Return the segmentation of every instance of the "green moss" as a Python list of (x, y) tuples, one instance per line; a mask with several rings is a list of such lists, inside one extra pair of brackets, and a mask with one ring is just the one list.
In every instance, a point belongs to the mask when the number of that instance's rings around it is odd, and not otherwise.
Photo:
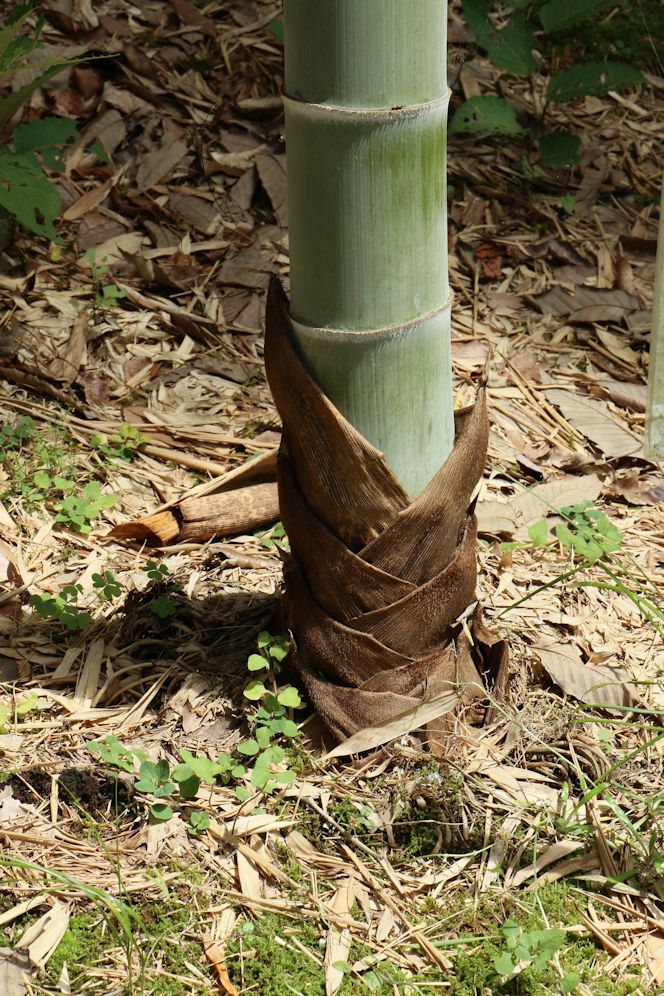
[[(326, 930), (313, 921), (294, 922), (267, 913), (254, 922), (245, 921), (227, 944), (227, 965), (230, 976), (241, 992), (254, 992), (263, 996), (286, 996), (290, 993), (300, 993), (304, 996), (326, 996), (324, 968), (300, 949), (301, 944), (322, 962)], [(347, 973), (339, 991), (339, 996), (366, 996), (370, 993), (386, 996), (406, 993), (408, 985), (421, 980), (420, 992), (426, 992), (425, 981), (443, 981), (440, 975), (429, 974), (418, 977), (406, 976), (390, 962), (382, 962), (360, 979)], [(354, 942), (347, 960), (348, 965), (370, 953), (368, 949)]]
[(373, 843), (382, 838), (382, 834), (377, 831), (376, 819), (370, 807), (366, 806), (359, 808), (347, 797), (331, 804), (329, 808), (330, 815), (350, 834), (369, 843)]
[(404, 859), (429, 855), (433, 853), (440, 839), (440, 825), (444, 818), (442, 811), (438, 806), (430, 806), (425, 813), (415, 805), (410, 805), (401, 812), (398, 819), (393, 825), (393, 832), (395, 841)]
[[(450, 952), (454, 960), (454, 974), (447, 992), (454, 996), (474, 996), (485, 991), (543, 996), (559, 990), (560, 976), (552, 966), (541, 969), (527, 967), (511, 982), (500, 984), (493, 961), (508, 948), (501, 930), (508, 919), (515, 922), (525, 931), (577, 926), (581, 920), (581, 904), (564, 883), (553, 883), (528, 896), (521, 894), (517, 897), (483, 894), (476, 905), (469, 905), (466, 897), (458, 902), (458, 918), (454, 916), (454, 909), (447, 911), (448, 922), (459, 937), (468, 937), (468, 944)], [(609, 957), (598, 949), (589, 935), (569, 932), (558, 953), (561, 968), (566, 975), (576, 973), (591, 993), (601, 996), (622, 996), (634, 990), (636, 976), (628, 976), (618, 983), (605, 978), (603, 968)]]
[[(52, 982), (57, 984), (64, 965), (66, 963), (72, 986), (72, 991), (76, 992), (89, 980), (88, 969), (102, 961), (104, 952), (118, 945), (118, 937), (114, 930), (109, 928), (101, 914), (96, 911), (73, 915), (70, 919), (68, 927), (60, 943), (47, 965), (47, 975)], [(26, 926), (22, 923), (21, 934)]]

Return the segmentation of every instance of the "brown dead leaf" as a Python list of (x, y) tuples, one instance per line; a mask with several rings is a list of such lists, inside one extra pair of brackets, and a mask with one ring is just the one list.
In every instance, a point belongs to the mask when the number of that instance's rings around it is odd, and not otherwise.
[(70, 906), (56, 900), (51, 908), (28, 928), (17, 943), (16, 948), (20, 950), (27, 949), (28, 956), (31, 964), (37, 968), (42, 969), (54, 953), (68, 927), (70, 916)]
[(170, 0), (171, 5), (182, 23), (197, 28), (204, 34), (213, 39), (217, 38), (217, 29), (214, 22), (210, 19), (206, 17), (190, 3), (186, 0)]
[[(337, 964), (341, 962), (346, 963), (351, 948), (352, 940), (351, 931), (347, 928), (340, 929), (332, 925), (328, 931), (325, 955), (326, 996), (335, 996), (344, 981), (344, 970)], [(353, 904), (353, 890), (354, 878), (349, 878), (336, 892), (330, 904), (331, 910), (336, 914), (344, 917), (349, 915)]]
[(476, 510), (478, 525), (478, 536), (505, 536), (510, 537), (514, 534), (516, 527), (515, 510), (513, 505), (507, 502), (495, 500), (486, 500), (478, 503)]
[(606, 494), (623, 497), (628, 503), (635, 505), (656, 505), (664, 502), (664, 478), (660, 476), (653, 478), (645, 478), (636, 468), (623, 473), (617, 474)]
[(566, 475), (535, 486), (517, 495), (513, 500), (513, 504), (519, 515), (519, 525), (523, 528), (557, 512), (561, 508), (588, 500), (594, 501), (601, 493), (602, 483), (599, 477), (593, 474), (584, 476), (576, 475)]
[(637, 412), (645, 412), (646, 408), (647, 389), (645, 384), (625, 382), (614, 380), (600, 381), (590, 386), (591, 393), (595, 397), (601, 397), (608, 396), (613, 403), (622, 408)]
[(75, 320), (66, 346), (64, 356), (55, 358), (50, 367), (49, 373), (52, 378), (61, 382), (64, 386), (69, 387), (76, 379), (79, 371), (84, 362), (87, 351), (88, 317), (84, 314), (80, 314)]
[(570, 323), (589, 323), (606, 321), (621, 322), (630, 312), (639, 308), (638, 300), (632, 295), (620, 289), (602, 289), (578, 287), (572, 292), (557, 286), (545, 292), (528, 298), (531, 304), (545, 314), (551, 314), (557, 317), (565, 317)]
[(390, 719), (361, 730), (341, 743), (325, 755), (324, 759), (343, 757), (373, 749), (416, 730), (452, 711), (460, 701), (458, 691), (449, 690), (440, 693), (427, 701), (423, 701)]
[(142, 158), (136, 173), (136, 185), (139, 191), (147, 191), (162, 181), (182, 160), (189, 151), (189, 146), (187, 142), (176, 138), (171, 134), (166, 134), (160, 146)]
[(11, 948), (0, 948), (0, 992), (5, 996), (24, 996), (28, 992), (26, 982), (30, 980), (30, 964), (27, 954)]
[(599, 401), (567, 391), (552, 389), (545, 391), (548, 400), (557, 406), (567, 421), (598, 447), (601, 452), (609, 459), (617, 459), (627, 456), (637, 456), (642, 454), (643, 445), (641, 440), (630, 430), (625, 427), (619, 419), (608, 412), (606, 405)]
[(211, 934), (207, 933), (203, 935), (203, 946), (205, 955), (215, 970), (222, 993), (226, 996), (239, 996), (239, 992), (229, 977), (225, 961), (224, 953), (221, 947), (214, 939)]
[(269, 198), (278, 221), (282, 227), (286, 227), (288, 218), (287, 211), (286, 160), (285, 155), (258, 155), (255, 160), (259, 178)]
[(563, 692), (587, 704), (608, 707), (628, 707), (640, 704), (636, 687), (631, 681), (625, 669), (598, 665), (590, 665), (583, 663), (579, 649), (573, 644), (552, 643), (545, 646), (533, 647), (545, 671)]

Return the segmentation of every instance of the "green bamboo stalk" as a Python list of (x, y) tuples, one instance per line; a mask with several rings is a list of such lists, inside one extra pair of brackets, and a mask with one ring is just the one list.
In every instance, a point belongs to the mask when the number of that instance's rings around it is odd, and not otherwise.
[(664, 176), (661, 193), (654, 294), (651, 329), (646, 427), (646, 455), (653, 460), (664, 460), (664, 454)]
[(286, 59), (285, 104), (288, 165), (291, 309), (295, 339), (313, 376), (344, 416), (383, 452), (405, 488), (414, 495), (421, 491), (452, 449), (454, 440), (450, 345), (450, 299), (447, 262), (446, 168), (446, 123), (449, 94), (446, 78), (446, 0), (323, 0), (284, 0)]

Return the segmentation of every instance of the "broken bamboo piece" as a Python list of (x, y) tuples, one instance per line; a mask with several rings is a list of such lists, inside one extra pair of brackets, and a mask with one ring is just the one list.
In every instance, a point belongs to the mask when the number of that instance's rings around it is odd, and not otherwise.
[(276, 482), (262, 482), (214, 495), (186, 498), (168, 508), (157, 511), (134, 522), (123, 523), (111, 529), (108, 538), (137, 541), (162, 546), (184, 542), (206, 542), (214, 538), (245, 533), (275, 522), (279, 519), (279, 506)]

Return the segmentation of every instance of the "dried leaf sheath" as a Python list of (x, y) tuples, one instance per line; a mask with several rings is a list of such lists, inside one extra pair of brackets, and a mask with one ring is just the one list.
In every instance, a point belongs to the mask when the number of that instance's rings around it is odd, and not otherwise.
[(456, 447), (424, 491), (414, 501), (409, 498), (377, 450), (344, 419), (310, 377), (294, 348), (285, 293), (274, 278), (268, 294), (265, 352), (267, 377), (284, 424), (278, 472), (281, 515), (290, 539), (293, 556), (285, 571), (285, 616), (295, 638), (294, 665), (323, 720), (336, 738), (343, 738), (368, 725), (392, 718), (446, 688), (456, 687), (461, 702), (481, 698), (489, 659), (504, 665), (506, 649), (486, 631), (477, 609), (471, 614), (466, 632), (458, 619), (474, 604), (476, 579), (476, 522), (471, 497), (484, 467), (488, 434), (485, 392), (481, 389), (474, 407), (458, 416)]

